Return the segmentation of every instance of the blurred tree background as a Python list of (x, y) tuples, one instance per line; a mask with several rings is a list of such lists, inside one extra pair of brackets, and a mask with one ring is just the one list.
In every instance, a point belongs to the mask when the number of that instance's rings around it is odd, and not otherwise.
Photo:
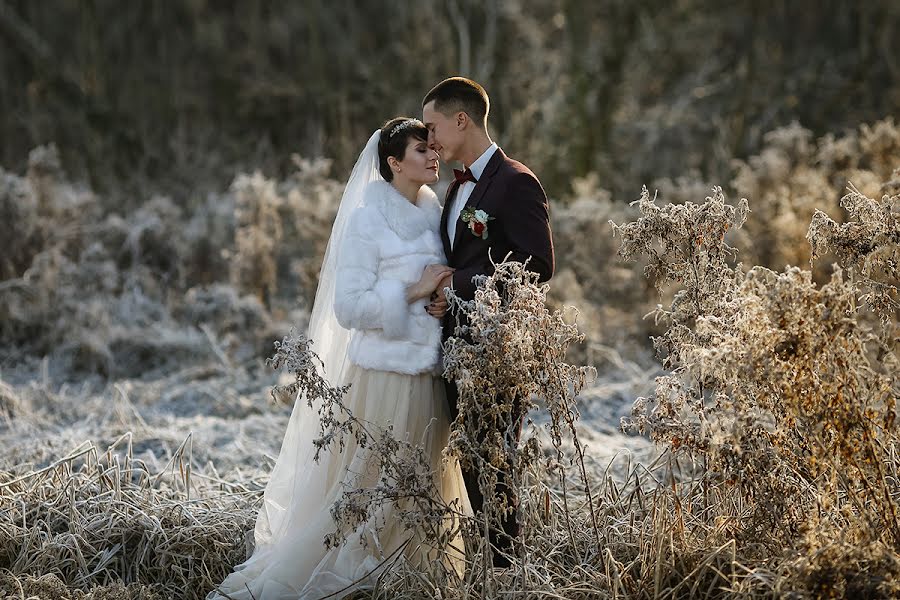
[(492, 97), (492, 134), (509, 153), (533, 167), (553, 198), (569, 194), (573, 178), (596, 173), (600, 185), (619, 198), (635, 198), (643, 182), (690, 173), (709, 181), (728, 181), (732, 158), (745, 158), (761, 148), (763, 133), (796, 120), (817, 135), (840, 131), (896, 113), (900, 102), (900, 5), (896, 0), (735, 0), (728, 2), (705, 0), (377, 0), (362, 2), (231, 0), (44, 0), (0, 0), (0, 165), (21, 172), (32, 147), (51, 142), (58, 144), (65, 169), (98, 191), (126, 201), (154, 190), (172, 194), (179, 202), (203, 189), (223, 189), (237, 171), (258, 168), (275, 177), (291, 170), (290, 154), (334, 158), (335, 177), (345, 173), (369, 132), (393, 114), (419, 115), (421, 97), (439, 79), (459, 73), (483, 82)]

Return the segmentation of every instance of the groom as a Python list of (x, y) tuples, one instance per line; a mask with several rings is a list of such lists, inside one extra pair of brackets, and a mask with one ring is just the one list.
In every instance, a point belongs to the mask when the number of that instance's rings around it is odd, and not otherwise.
[[(429, 131), (428, 142), (444, 162), (461, 162), (465, 171), (454, 170), (455, 178), (448, 189), (443, 209), (440, 232), (449, 265), (456, 270), (439, 285), (433, 304), (441, 309), (447, 304), (443, 289), (450, 287), (464, 300), (473, 300), (475, 289), (472, 278), (477, 275), (489, 275), (494, 271), (490, 257), (499, 262), (510, 252), (509, 260), (525, 263), (545, 281), (553, 275), (554, 257), (547, 198), (537, 177), (524, 165), (506, 156), (490, 138), (487, 127), (490, 102), (484, 87), (469, 79), (454, 76), (439, 83), (423, 99), (423, 121)], [(490, 530), (490, 541), (497, 549), (508, 551), (519, 534), (516, 510), (502, 520), (502, 531)], [(477, 468), (463, 473), (471, 505), (476, 513), (483, 508), (484, 499), (480, 493)], [(452, 420), (457, 417), (459, 392), (454, 381), (445, 381)], [(448, 313), (443, 321), (443, 340), (452, 336), (456, 319)], [(518, 500), (508, 492), (502, 471), (498, 481), (498, 493), (507, 493), (517, 507)], [(494, 553), (494, 567), (509, 566), (507, 559)], [(518, 443), (522, 420), (520, 415), (515, 437)]]

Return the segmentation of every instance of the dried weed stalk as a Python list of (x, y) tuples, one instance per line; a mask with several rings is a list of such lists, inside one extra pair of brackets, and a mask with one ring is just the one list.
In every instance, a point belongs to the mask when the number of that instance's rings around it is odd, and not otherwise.
[[(536, 437), (524, 443), (517, 441), (521, 420), (528, 411), (537, 407), (535, 400), (541, 399), (550, 414), (549, 432), (555, 455), (550, 471), (556, 474), (561, 485), (565, 522), (572, 546), (576, 547), (565, 469), (572, 463), (579, 470), (581, 491), (586, 494), (591, 526), (598, 542), (599, 531), (589, 477), (585, 466), (584, 448), (574, 429), (579, 415), (574, 400), (595, 372), (593, 368), (571, 365), (566, 362), (566, 352), (571, 344), (584, 341), (576, 325), (566, 322), (561, 311), (550, 312), (545, 305), (548, 286), (538, 286), (538, 275), (528, 270), (525, 264), (510, 261), (494, 265), (493, 274), (476, 278), (477, 289), (473, 301), (464, 301), (451, 291), (447, 297), (457, 317), (456, 335), (445, 343), (444, 376), (456, 380), (459, 390), (458, 415), (452, 426), (448, 454), (459, 459), (464, 467), (479, 468), (479, 487), (485, 501), (480, 528), (482, 539), (486, 539), (490, 528), (500, 528), (500, 523), (521, 497), (527, 497), (527, 473), (541, 454)], [(568, 457), (563, 449), (563, 438), (570, 434), (576, 456)], [(482, 565), (486, 576), (491, 562), (491, 547), (487, 544)], [(519, 545), (518, 559), (525, 565), (527, 545)], [(498, 491), (498, 472), (505, 471), (506, 485)]]

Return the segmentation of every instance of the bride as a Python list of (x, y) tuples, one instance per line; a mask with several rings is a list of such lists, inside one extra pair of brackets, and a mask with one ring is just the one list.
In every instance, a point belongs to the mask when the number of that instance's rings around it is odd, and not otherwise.
[[(394, 437), (421, 445), (429, 458), (443, 502), (449, 503), (465, 496), (459, 465), (442, 466), (441, 455), (449, 434), (449, 420), (443, 382), (435, 375), (440, 361), (441, 319), (447, 307), (428, 301), (442, 279), (453, 270), (447, 267), (438, 230), (441, 208), (429, 186), (438, 180), (438, 156), (427, 144), (427, 128), (417, 119), (395, 118), (372, 134), (351, 173), (332, 229), (309, 326), (309, 339), (325, 366), (325, 376), (331, 386), (352, 384), (343, 403), (355, 416), (384, 429), (391, 425)], [(379, 511), (377, 527), (363, 523), (337, 547), (326, 549), (324, 537), (336, 529), (329, 509), (348, 487), (375, 487), (382, 475), (370, 467), (377, 459), (350, 436), (342, 451), (334, 444), (315, 463), (313, 439), (318, 435), (318, 414), (298, 397), (257, 518), (254, 553), (208, 595), (207, 599), (272, 600), (318, 598), (371, 586), (385, 559), (398, 552), (410, 535), (400, 525), (390, 505)], [(402, 553), (409, 560), (428, 560), (414, 544), (408, 544)]]

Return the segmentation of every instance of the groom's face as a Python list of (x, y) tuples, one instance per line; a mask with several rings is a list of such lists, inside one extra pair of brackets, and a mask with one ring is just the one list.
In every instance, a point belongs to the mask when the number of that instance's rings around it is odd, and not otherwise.
[(442, 161), (447, 162), (458, 160), (457, 153), (461, 145), (462, 137), (455, 119), (435, 109), (435, 101), (431, 101), (423, 107), (423, 122), (429, 131), (428, 140), (428, 146), (438, 153)]

